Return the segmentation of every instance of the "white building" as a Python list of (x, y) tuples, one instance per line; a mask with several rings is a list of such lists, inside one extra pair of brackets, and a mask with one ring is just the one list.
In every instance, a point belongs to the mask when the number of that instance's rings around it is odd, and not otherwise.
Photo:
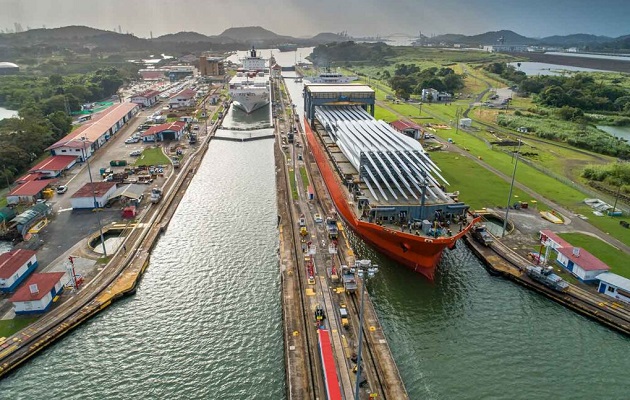
[(585, 250), (577, 247), (562, 247), (557, 249), (558, 254), (556, 261), (580, 280), (584, 282), (593, 282), (597, 280), (598, 275), (608, 271), (610, 268), (600, 260)]
[(169, 98), (168, 105), (170, 109), (184, 108), (189, 107), (194, 107), (196, 103), (195, 97), (197, 93), (191, 89), (186, 89)]
[(135, 94), (131, 97), (131, 103), (135, 103), (144, 107), (150, 107), (154, 105), (159, 99), (160, 92), (153, 90), (147, 90), (143, 92)]
[(613, 298), (630, 304), (630, 279), (628, 279), (610, 272), (598, 274), (597, 278), (600, 282), (598, 288), (598, 292)]
[(73, 209), (91, 209), (99, 207), (104, 207), (115, 191), (117, 187), (115, 182), (95, 182), (91, 183), (87, 183), (71, 196), (71, 204)]
[(529, 52), (529, 45), (518, 45), (514, 44), (510, 45), (502, 44), (500, 45), (491, 45), (483, 46), (483, 49), (488, 52), (508, 52), (512, 53), (519, 52)]
[(27, 281), (10, 299), (14, 306), (15, 315), (20, 315), (40, 313), (47, 311), (63, 290), (64, 285), (68, 283), (70, 278), (66, 272), (54, 272), (50, 273), (34, 273)]
[(459, 126), (463, 128), (470, 128), (472, 125), (472, 119), (468, 118), (461, 118), (459, 121)]
[(20, 249), (7, 252), (0, 255), (0, 291), (5, 292), (5, 293), (14, 291), (21, 282), (37, 268), (38, 264), (35, 251), (21, 249)]

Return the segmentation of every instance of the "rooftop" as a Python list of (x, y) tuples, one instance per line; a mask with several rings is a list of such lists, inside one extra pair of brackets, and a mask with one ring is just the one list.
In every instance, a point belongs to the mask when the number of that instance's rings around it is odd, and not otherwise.
[(571, 247), (571, 244), (566, 241), (559, 236), (555, 233), (549, 230), (541, 230), (540, 233), (550, 239), (561, 247)]
[(169, 130), (174, 131), (181, 131), (186, 125), (186, 123), (181, 121), (174, 121), (176, 122), (167, 123), (153, 126), (146, 131), (141, 134), (142, 137), (150, 136), (165, 131)]
[(65, 155), (59, 155), (55, 156), (51, 156), (47, 158), (30, 169), (29, 172), (33, 173), (41, 170), (45, 170), (60, 171), (66, 169), (69, 165), (77, 160), (77, 156)]
[[(575, 264), (586, 271), (607, 270), (611, 269), (607, 265), (587, 251), (581, 248), (569, 246), (570, 247), (560, 247), (557, 251), (565, 256)], [(574, 255), (574, 251), (578, 251), (578, 255)]]
[(183, 90), (171, 97), (171, 99), (174, 98), (192, 98), (196, 95), (196, 91), (195, 91), (191, 89), (185, 89)]
[[(126, 102), (113, 105), (99, 113), (93, 115), (91, 120), (67, 135), (46, 149), (47, 150), (63, 147), (69, 147), (80, 148), (97, 141), (102, 136), (106, 134), (111, 127), (139, 105), (134, 103), (130, 103)], [(85, 138), (86, 145), (82, 138)]]
[(16, 64), (9, 62), (0, 62), (0, 68), (18, 68), (20, 67)]
[(149, 89), (139, 93), (135, 94), (132, 96), (133, 98), (138, 97), (150, 98), (158, 96), (162, 92), (158, 91)]
[(48, 186), (57, 180), (46, 179), (48, 180), (36, 180), (28, 181), (19, 185), (10, 192), (6, 197), (13, 196), (34, 196), (38, 194)]
[(598, 275), (596, 278), (603, 282), (608, 283), (622, 289), (630, 292), (630, 279), (626, 278), (610, 272), (606, 272)]
[(100, 197), (107, 193), (113, 186), (117, 186), (115, 182), (94, 182), (90, 183), (87, 183), (71, 196), (71, 198), (96, 197)]
[(337, 85), (329, 84), (307, 84), (304, 89), (312, 93), (338, 93), (336, 94), (345, 93), (374, 93), (374, 90), (367, 85), (349, 84), (341, 84)]
[(0, 255), (0, 279), (8, 279), (34, 255), (37, 253), (31, 250), (21, 249), (17, 249), (4, 253)]
[(415, 130), (422, 130), (422, 127), (412, 122), (403, 120), (397, 120), (389, 123), (391, 126), (398, 130), (414, 129)]
[[(15, 293), (9, 300), (14, 303), (19, 302), (39, 300), (46, 296), (62, 278), (67, 273), (63, 272), (53, 272), (49, 273), (33, 273), (27, 280)], [(30, 286), (36, 284), (38, 291), (35, 293), (31, 293)]]

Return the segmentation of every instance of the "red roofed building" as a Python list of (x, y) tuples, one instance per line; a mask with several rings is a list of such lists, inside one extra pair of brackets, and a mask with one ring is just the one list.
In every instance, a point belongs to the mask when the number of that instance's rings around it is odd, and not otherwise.
[(94, 182), (86, 184), (73, 194), (71, 198), (72, 209), (82, 209), (86, 208), (90, 209), (94, 208), (103, 207), (108, 201), (112, 195), (116, 190), (117, 187), (115, 182)]
[(46, 179), (48, 180), (32, 180), (21, 184), (14, 188), (6, 197), (8, 204), (35, 203), (37, 199), (42, 198), (41, 194), (43, 190), (56, 181), (57, 180)]
[(22, 285), (10, 299), (14, 306), (15, 314), (19, 315), (39, 313), (45, 312), (49, 309), (56, 298), (63, 290), (64, 285), (69, 282), (69, 277), (67, 273), (63, 272), (52, 272), (50, 273), (35, 273)]
[(36, 173), (29, 173), (19, 178), (14, 182), (17, 184), (22, 184), (31, 181), (38, 180), (42, 178), (42, 174)]
[(551, 247), (551, 249), (556, 250), (562, 247), (571, 247), (570, 243), (569, 243), (553, 232), (549, 230), (541, 230), (540, 233), (540, 241), (542, 245)]
[(170, 140), (180, 140), (183, 135), (186, 123), (182, 121), (177, 121), (175, 122), (167, 123), (159, 125), (154, 126), (150, 128), (146, 131), (141, 134), (141, 136), (144, 142), (152, 142)]
[(153, 90), (146, 90), (146, 91), (139, 93), (133, 95), (130, 101), (143, 107), (150, 107), (154, 105), (159, 99), (160, 92)]
[(35, 251), (21, 249), (20, 249), (7, 252), (0, 255), (0, 291), (5, 292), (13, 292), (17, 286), (37, 268), (38, 264)]
[(194, 107), (196, 103), (195, 99), (196, 93), (193, 89), (185, 89), (170, 98), (168, 104), (171, 109), (183, 108), (190, 107)]
[(397, 120), (390, 123), (390, 124), (395, 130), (404, 134), (417, 140), (421, 138), (424, 133), (424, 131), (422, 127), (414, 123), (408, 121), (402, 120)]
[(119, 103), (107, 108), (101, 112), (93, 115), (91, 120), (73, 131), (46, 149), (50, 150), (52, 155), (72, 155), (81, 159), (82, 161), (90, 157), (93, 152), (104, 144), (130, 120), (139, 110), (139, 105), (132, 103)]
[(579, 279), (584, 282), (594, 282), (599, 274), (609, 271), (610, 268), (600, 260), (585, 250), (577, 247), (567, 246), (569, 247), (561, 247), (557, 249), (558, 253), (557, 261), (560, 265), (568, 270)]
[(30, 173), (37, 173), (41, 174), (45, 178), (51, 178), (58, 177), (62, 172), (71, 168), (76, 164), (78, 157), (75, 155), (63, 155), (59, 156), (53, 156), (49, 157), (36, 165), (29, 170)]

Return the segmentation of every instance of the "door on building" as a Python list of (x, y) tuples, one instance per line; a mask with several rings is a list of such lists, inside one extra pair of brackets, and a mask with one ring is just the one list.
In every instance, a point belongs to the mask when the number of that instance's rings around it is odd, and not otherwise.
[(568, 270), (572, 272), (573, 272), (574, 264), (573, 262), (569, 260), (567, 266)]

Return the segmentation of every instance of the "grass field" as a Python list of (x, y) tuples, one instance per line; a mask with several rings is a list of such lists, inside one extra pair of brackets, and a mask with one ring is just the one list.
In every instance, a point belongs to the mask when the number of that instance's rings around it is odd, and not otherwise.
[(309, 184), (309, 181), (308, 176), (306, 170), (304, 166), (300, 166), (300, 173), (303, 185), (305, 189), (308, 188)]
[(169, 164), (170, 162), (167, 156), (163, 152), (161, 147), (154, 147), (145, 149), (140, 157), (136, 160), (135, 165), (138, 166), (164, 165)]
[[(445, 189), (449, 192), (460, 191), (459, 199), (464, 202), (470, 205), (472, 209), (480, 209), (486, 207), (505, 207), (507, 204), (510, 184), (488, 171), (472, 160), (454, 153), (440, 151), (431, 153), (431, 158), (442, 170), (442, 175), (451, 184)], [(513, 196), (509, 204), (512, 204), (517, 201), (531, 201), (530, 197), (524, 192), (514, 187)], [(545, 206), (539, 203), (539, 207)]]
[(23, 328), (37, 320), (40, 317), (18, 317), (8, 320), (0, 320), (0, 337), (9, 337)]
[(587, 235), (579, 233), (560, 233), (558, 235), (567, 241), (573, 246), (582, 248), (584, 249), (605, 263), (612, 269), (609, 271), (630, 279), (630, 264), (628, 264), (628, 255), (597, 238)]
[(290, 169), (289, 170), (289, 178), (291, 186), (291, 191), (293, 200), (298, 200), (298, 194), (295, 176), (295, 172), (292, 168)]

